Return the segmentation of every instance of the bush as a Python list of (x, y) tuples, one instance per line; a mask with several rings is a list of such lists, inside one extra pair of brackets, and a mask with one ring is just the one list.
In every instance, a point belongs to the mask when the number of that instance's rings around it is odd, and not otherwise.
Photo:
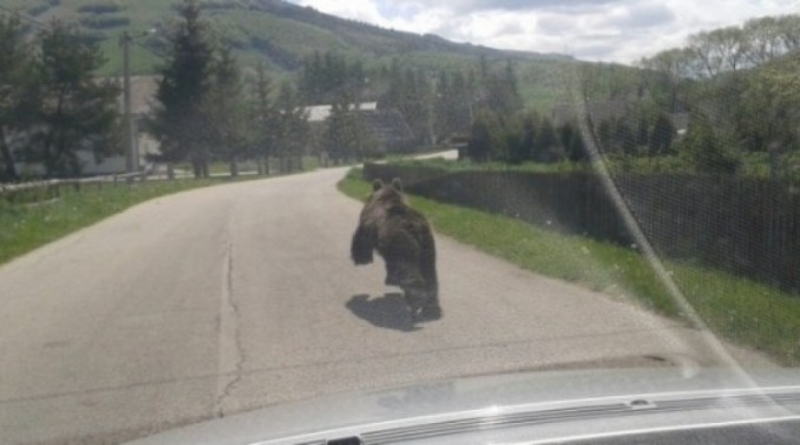
[(685, 160), (699, 173), (724, 174), (734, 174), (739, 170), (740, 161), (735, 155), (724, 148), (723, 144), (709, 118), (701, 112), (695, 112), (690, 122), (686, 137), (681, 146), (681, 153)]

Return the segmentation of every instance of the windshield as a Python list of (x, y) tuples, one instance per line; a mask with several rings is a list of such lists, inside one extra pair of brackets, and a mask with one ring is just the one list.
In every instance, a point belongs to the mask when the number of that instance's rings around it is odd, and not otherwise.
[[(5, 444), (117, 444), (189, 424), (333, 394), (371, 391), (475, 376), (562, 375), (572, 371), (614, 371), (623, 381), (628, 371), (672, 370), (686, 377), (714, 368), (733, 372), (739, 387), (755, 386), (752, 374), (800, 365), (800, 16), (797, 2), (647, 0), (488, 2), (258, 0), (242, 1), (0, 0), (0, 426)], [(425, 404), (425, 386), (404, 404)]]

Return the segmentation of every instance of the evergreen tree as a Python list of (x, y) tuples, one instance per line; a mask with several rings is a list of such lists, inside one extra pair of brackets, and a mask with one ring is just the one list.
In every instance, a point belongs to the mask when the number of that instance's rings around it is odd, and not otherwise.
[(739, 163), (737, 159), (725, 150), (708, 116), (700, 111), (696, 111), (692, 113), (686, 137), (682, 146), (682, 155), (691, 166), (699, 173), (735, 173)]
[(475, 162), (487, 162), (491, 160), (493, 151), (498, 147), (505, 143), (500, 130), (501, 124), (496, 114), (488, 110), (482, 110), (477, 114), (474, 122), (471, 128), (469, 141), (466, 150), (468, 158)]
[(251, 141), (253, 147), (251, 151), (257, 160), (259, 170), (259, 174), (269, 174), (270, 170), (269, 159), (273, 154), (278, 135), (278, 113), (271, 98), (273, 88), (270, 80), (266, 75), (263, 63), (259, 63), (257, 69), (257, 75), (251, 108), (253, 117), (251, 130), (253, 134)]
[(297, 166), (302, 170), (301, 160), (309, 137), (308, 112), (303, 106), (301, 98), (291, 82), (285, 81), (280, 88), (275, 103), (277, 110), (277, 126), (276, 153), (280, 159), (280, 172), (292, 172)]
[(16, 160), (7, 141), (12, 138), (15, 133), (22, 131), (30, 124), (33, 114), (30, 109), (26, 110), (29, 87), (30, 73), (32, 63), (29, 46), (25, 41), (23, 30), (19, 16), (9, 16), (1, 15), (0, 20), (0, 162), (3, 166), (0, 170), (0, 181), (13, 181), (19, 178), (15, 165)]
[(238, 176), (238, 162), (245, 152), (247, 143), (246, 136), (244, 89), (238, 64), (230, 49), (223, 49), (220, 53), (219, 59), (214, 62), (211, 69), (212, 81), (204, 111), (211, 135), (212, 151), (217, 157), (229, 163), (231, 176)]
[(671, 148), (676, 132), (675, 128), (670, 118), (664, 113), (660, 113), (656, 119), (652, 133), (648, 144), (650, 156), (656, 156), (669, 154), (671, 152)]
[(614, 136), (617, 143), (622, 150), (623, 153), (627, 156), (635, 156), (637, 152), (636, 149), (636, 139), (628, 124), (624, 120), (620, 119), (617, 124)]
[(161, 142), (161, 160), (171, 165), (188, 157), (192, 161), (195, 177), (207, 177), (209, 155), (207, 123), (203, 108), (210, 90), (213, 58), (213, 49), (206, 35), (206, 29), (200, 18), (200, 7), (196, 0), (185, 0), (180, 10), (182, 20), (170, 37), (169, 60), (160, 70), (161, 77), (156, 94), (158, 105), (150, 122), (150, 130)]
[(77, 28), (60, 22), (54, 22), (39, 35), (40, 50), (35, 65), (35, 90), (31, 92), (34, 96), (37, 122), (41, 124), (40, 129), (34, 133), (35, 156), (43, 161), (48, 176), (79, 175), (81, 170), (77, 155), (78, 150), (90, 148), (97, 159), (120, 151), (118, 100), (120, 90), (117, 84), (109, 80), (99, 81), (93, 74), (102, 67), (105, 62), (97, 45), (86, 41)]
[(647, 147), (649, 143), (649, 123), (647, 117), (643, 115), (641, 115), (638, 120), (638, 124), (636, 136), (636, 144), (637, 148)]
[(554, 127), (550, 119), (545, 117), (542, 120), (537, 139), (533, 156), (535, 161), (549, 163), (556, 162), (562, 159), (563, 155), (559, 145), (558, 136)]
[(523, 117), (521, 143), (521, 157), (523, 161), (529, 161), (534, 160), (535, 147), (538, 139), (538, 131), (539, 119), (537, 115), (533, 113), (528, 113)]

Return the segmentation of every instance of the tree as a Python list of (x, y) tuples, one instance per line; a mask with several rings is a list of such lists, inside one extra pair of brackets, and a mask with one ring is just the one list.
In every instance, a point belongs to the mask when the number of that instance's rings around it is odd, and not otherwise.
[(0, 181), (13, 181), (19, 178), (15, 164), (16, 160), (11, 148), (7, 142), (14, 134), (24, 129), (31, 116), (30, 110), (24, 111), (26, 99), (30, 95), (25, 94), (27, 88), (26, 79), (30, 79), (29, 71), (31, 66), (31, 60), (28, 46), (25, 42), (19, 16), (8, 16), (2, 15), (0, 19), (0, 161), (3, 165), (0, 175)]
[(270, 174), (269, 157), (273, 155), (278, 135), (278, 111), (271, 100), (272, 90), (272, 85), (270, 80), (266, 75), (263, 63), (259, 63), (257, 69), (257, 76), (254, 88), (253, 102), (250, 107), (252, 115), (252, 127), (251, 152), (258, 161), (259, 174)]
[(506, 119), (503, 126), (504, 142), (496, 151), (496, 156), (509, 164), (518, 165), (522, 163), (524, 159), (524, 153), (525, 149), (523, 145), (523, 122), (519, 117)]
[(683, 49), (679, 48), (663, 51), (650, 58), (643, 59), (640, 64), (645, 69), (644, 73), (646, 77), (645, 81), (657, 102), (671, 113), (677, 112), (684, 108), (688, 99), (687, 86), (687, 77), (689, 76), (694, 54), (690, 49)]
[(308, 112), (302, 105), (302, 100), (291, 82), (285, 81), (281, 86), (275, 103), (277, 110), (276, 120), (277, 124), (276, 152), (280, 161), (280, 171), (289, 172), (293, 171), (296, 160), (301, 159), (309, 136), (308, 121)]
[(182, 19), (170, 37), (169, 61), (160, 69), (161, 78), (156, 95), (158, 103), (150, 122), (150, 131), (161, 141), (161, 155), (159, 159), (168, 163), (171, 172), (171, 165), (187, 157), (191, 160), (195, 177), (207, 177), (209, 152), (206, 119), (203, 106), (206, 102), (210, 88), (213, 53), (213, 49), (206, 36), (206, 29), (200, 18), (200, 8), (196, 0), (185, 0), (180, 10)]
[(435, 140), (435, 128), (434, 121), (436, 113), (434, 99), (434, 88), (426, 72), (410, 68), (402, 70), (398, 61), (394, 60), (390, 69), (388, 90), (379, 101), (379, 108), (386, 109), (394, 108), (402, 113), (413, 133), (417, 143), (426, 144), (433, 144)]
[(666, 155), (670, 153), (673, 141), (676, 135), (676, 131), (672, 121), (666, 113), (659, 113), (656, 119), (652, 133), (648, 145), (650, 156), (655, 156)]
[(97, 45), (88, 42), (75, 27), (58, 22), (54, 22), (39, 35), (40, 53), (35, 63), (35, 74), (38, 86), (33, 93), (36, 98), (36, 119), (40, 126), (33, 139), (37, 157), (43, 161), (48, 176), (79, 175), (81, 168), (76, 153), (82, 149), (91, 149), (97, 160), (120, 150), (118, 135), (115, 131), (119, 122), (117, 99), (120, 91), (119, 86), (109, 80), (101, 81), (94, 77), (95, 73), (105, 62)]
[(341, 94), (338, 100), (333, 104), (330, 116), (327, 121), (326, 144), (335, 162), (340, 162), (354, 159), (360, 161), (369, 153), (370, 142), (360, 110), (359, 104), (354, 102), (353, 95), (345, 92)]
[(637, 148), (647, 147), (648, 146), (650, 134), (649, 133), (649, 125), (648, 118), (643, 114), (639, 116), (637, 129), (636, 136), (635, 140)]
[(535, 113), (527, 113), (522, 120), (522, 128), (520, 155), (522, 161), (529, 161), (534, 159), (535, 146), (537, 141), (539, 118)]
[(533, 156), (535, 161), (548, 163), (559, 162), (563, 157), (563, 152), (559, 144), (558, 136), (550, 118), (544, 117), (541, 122)]
[[(782, 35), (781, 26), (781, 22), (775, 17), (764, 17), (748, 20), (743, 27), (743, 32), (747, 41), (746, 56), (749, 63), (753, 65), (760, 65), (775, 59), (783, 53), (785, 49), (782, 43), (784, 39)], [(788, 35), (797, 35), (797, 30), (789, 31)], [(787, 31), (792, 28), (791, 22), (785, 22), (788, 26)]]
[(738, 160), (730, 154), (725, 151), (708, 116), (700, 110), (695, 110), (692, 115), (682, 147), (682, 154), (688, 163), (699, 173), (735, 173), (738, 167)]
[(338, 101), (332, 105), (330, 114), (326, 121), (327, 124), (324, 143), (327, 151), (335, 164), (346, 162), (349, 153), (347, 149), (344, 135), (346, 124), (346, 116), (348, 104)]
[(484, 81), (486, 92), (486, 105), (493, 111), (502, 116), (510, 116), (522, 110), (524, 106), (523, 101), (519, 93), (518, 82), (512, 62), (508, 61), (506, 66), (502, 73), (490, 73)]
[(489, 162), (492, 158), (492, 152), (505, 143), (502, 136), (501, 124), (497, 114), (489, 110), (481, 110), (476, 116), (470, 132), (470, 138), (466, 149), (468, 158), (475, 162)]
[(231, 176), (238, 176), (238, 160), (245, 152), (247, 147), (245, 115), (244, 89), (238, 64), (229, 49), (222, 49), (219, 59), (214, 62), (211, 69), (212, 77), (212, 83), (204, 105), (204, 117), (209, 126), (210, 140), (213, 144), (212, 152), (229, 163)]
[(793, 54), (764, 65), (755, 70), (747, 80), (747, 86), (742, 97), (742, 105), (739, 109), (738, 133), (746, 142), (749, 150), (769, 153), (771, 174), (773, 178), (777, 177), (782, 158), (791, 152), (791, 147), (800, 143), (800, 131), (797, 124), (800, 119), (800, 70), (800, 55)]
[(573, 133), (565, 148), (567, 158), (574, 163), (586, 161), (589, 157), (588, 151), (583, 139), (580, 129), (578, 128)]
[(298, 83), (298, 91), (308, 105), (314, 104), (329, 103), (337, 98), (345, 90), (357, 93), (365, 87), (366, 75), (363, 64), (360, 60), (349, 62), (344, 56), (331, 52), (326, 52), (323, 56), (318, 50), (312, 55), (304, 60)]
[(440, 72), (438, 81), (436, 85), (435, 104), (435, 116), (436, 134), (440, 137), (446, 138), (456, 134), (462, 134), (468, 132), (471, 124), (471, 91), (466, 77), (462, 71), (449, 72), (444, 70)]
[(625, 156), (634, 156), (637, 154), (636, 147), (636, 139), (629, 125), (621, 118), (617, 123), (614, 136), (617, 143), (622, 150)]
[(609, 121), (604, 119), (599, 123), (597, 130), (597, 137), (599, 144), (600, 151), (607, 153), (612, 153), (614, 149), (612, 141), (612, 132), (611, 125)]
[(587, 158), (587, 153), (583, 141), (580, 129), (570, 122), (565, 122), (559, 129), (558, 133), (567, 159), (573, 162), (581, 162)]

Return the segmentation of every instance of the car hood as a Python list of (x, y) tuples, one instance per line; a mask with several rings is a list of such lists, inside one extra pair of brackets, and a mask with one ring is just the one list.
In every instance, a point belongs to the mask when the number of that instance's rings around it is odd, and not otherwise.
[[(437, 439), (441, 443), (487, 443), (510, 439), (509, 431), (518, 435), (523, 429), (537, 427), (536, 437), (565, 437), (576, 430), (570, 422), (580, 421), (580, 431), (589, 431), (594, 423), (600, 429), (625, 427), (611, 420), (625, 418), (629, 422), (633, 414), (659, 414), (647, 416), (652, 427), (683, 422), (679, 413), (692, 412), (689, 420), (706, 422), (734, 420), (796, 418), (800, 412), (800, 370), (776, 370), (748, 375), (724, 369), (686, 369), (676, 368), (642, 369), (623, 369), (550, 371), (483, 376), (433, 382), (388, 390), (329, 395), (312, 400), (269, 407), (171, 431), (130, 443), (133, 445), (165, 445), (324, 444), (336, 439), (359, 436), (369, 443), (432, 443), (429, 439)], [(481, 441), (447, 440), (463, 433), (480, 433)]]

